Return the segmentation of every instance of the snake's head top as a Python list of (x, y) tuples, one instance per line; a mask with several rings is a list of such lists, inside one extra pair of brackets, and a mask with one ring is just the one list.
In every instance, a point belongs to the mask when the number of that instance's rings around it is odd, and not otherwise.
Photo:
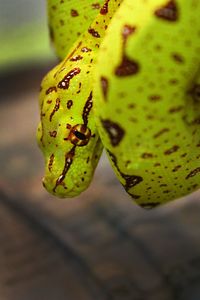
[(93, 102), (91, 90), (87, 95), (81, 89), (84, 84), (81, 80), (81, 69), (77, 68), (68, 70), (60, 64), (47, 74), (41, 85), (40, 98), (41, 121), (39, 124), (37, 132), (37, 140), (45, 159), (45, 175), (43, 181), (45, 188), (51, 193), (59, 197), (72, 197), (78, 195), (87, 188), (93, 176), (94, 171), (102, 151), (102, 146), (94, 124), (94, 118), (91, 117)]

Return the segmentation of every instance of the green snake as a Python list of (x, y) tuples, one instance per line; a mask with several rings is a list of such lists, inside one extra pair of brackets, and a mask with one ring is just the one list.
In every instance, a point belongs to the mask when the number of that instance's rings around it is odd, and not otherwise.
[(41, 84), (40, 101), (41, 120), (37, 133), (37, 139), (45, 159), (45, 175), (42, 183), (49, 192), (59, 197), (73, 197), (78, 195), (89, 186), (103, 148), (105, 149), (117, 177), (129, 195), (142, 207), (151, 208), (195, 191), (200, 187), (200, 15), (200, 0), (103, 0), (96, 2), (92, 1), (48, 0), (48, 9), (51, 38), (58, 55), (62, 60), (57, 66), (46, 75)]

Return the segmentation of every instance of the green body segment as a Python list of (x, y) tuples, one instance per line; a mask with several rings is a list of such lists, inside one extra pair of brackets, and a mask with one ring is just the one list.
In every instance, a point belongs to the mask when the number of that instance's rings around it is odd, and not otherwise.
[(93, 176), (94, 171), (102, 151), (102, 145), (96, 127), (93, 112), (93, 100), (94, 102), (93, 90), (94, 68), (99, 48), (110, 20), (118, 7), (121, 1), (106, 1), (95, 20), (76, 42), (72, 47), (63, 62), (62, 62), (47, 74), (42, 83), (41, 88), (40, 99), (41, 121), (38, 128), (37, 137), (39, 145), (44, 155), (45, 161), (45, 176), (43, 181), (44, 185), (49, 192), (60, 197), (71, 197), (76, 196), (87, 188)]
[(95, 1), (93, 0), (48, 0), (47, 2), (49, 30), (50, 34), (51, 40), (55, 48), (57, 54), (62, 60), (66, 56), (71, 47), (84, 31), (87, 30), (90, 25), (95, 18), (98, 14), (101, 6), (104, 2), (104, 0)]
[(200, 0), (156, 0), (140, 1), (124, 0), (120, 8), (113, 18), (99, 52), (95, 75), (96, 83), (94, 89), (95, 101), (94, 105), (96, 122), (101, 139), (106, 149), (112, 165), (121, 183), (136, 202), (144, 207), (152, 207), (190, 193), (200, 187), (200, 16)]

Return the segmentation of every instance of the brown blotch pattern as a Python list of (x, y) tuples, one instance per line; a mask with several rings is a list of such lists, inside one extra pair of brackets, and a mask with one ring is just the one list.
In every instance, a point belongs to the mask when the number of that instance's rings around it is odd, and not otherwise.
[(174, 106), (176, 107), (172, 107), (169, 109), (169, 113), (176, 113), (181, 111), (182, 109), (183, 111), (183, 106)]
[(104, 99), (107, 100), (108, 88), (108, 79), (106, 77), (102, 76), (101, 76), (100, 80), (101, 82), (101, 86), (103, 93)]
[(149, 99), (151, 102), (156, 102), (161, 100), (162, 99), (161, 95), (151, 95), (150, 94)]
[(55, 131), (51, 131), (50, 130), (49, 135), (54, 138), (57, 136), (57, 131), (53, 130)]
[(72, 100), (68, 100), (67, 103), (67, 108), (70, 109), (72, 107), (73, 103), (73, 101)]
[(93, 99), (92, 92), (90, 92), (90, 93), (84, 107), (82, 116), (83, 120), (85, 126), (87, 126), (88, 121), (88, 117), (91, 109), (92, 109), (93, 103)]
[(140, 156), (144, 159), (153, 158), (153, 154), (151, 153), (144, 153)]
[(70, 58), (70, 61), (77, 61), (82, 59), (84, 58), (80, 55), (75, 55), (77, 56), (72, 56), (74, 57)]
[(56, 92), (57, 92), (57, 90), (56, 86), (52, 86), (54, 87), (49, 87), (46, 91), (46, 95), (47, 95), (53, 92), (53, 91)]
[(71, 9), (71, 15), (72, 17), (76, 17), (80, 15), (79, 14), (77, 10), (73, 9)]
[(164, 134), (164, 133), (169, 132), (169, 128), (164, 128), (160, 130), (155, 134), (152, 136), (155, 138), (157, 138)]
[(123, 43), (122, 56), (122, 60), (119, 66), (116, 67), (115, 71), (115, 75), (121, 77), (133, 75), (137, 74), (139, 70), (139, 66), (138, 62), (128, 58), (125, 53), (125, 49), (128, 38), (131, 35), (136, 31), (136, 27), (133, 27), (128, 25), (124, 25), (122, 32)]
[(70, 81), (73, 77), (77, 75), (81, 72), (80, 68), (75, 68), (73, 69), (67, 73), (67, 74), (58, 84), (58, 88), (63, 89), (68, 89), (69, 87)]
[(51, 172), (53, 163), (54, 161), (54, 154), (51, 154), (49, 161), (48, 166), (49, 171)]
[(186, 179), (188, 179), (195, 176), (200, 173), (200, 167), (197, 167), (197, 168), (191, 171), (186, 177)]
[(135, 199), (138, 199), (142, 196), (138, 195), (134, 195), (129, 193), (129, 189), (135, 186), (144, 180), (143, 179), (141, 176), (133, 175), (129, 175), (122, 173), (118, 166), (117, 160), (114, 154), (112, 153), (107, 149), (107, 153), (108, 153), (111, 159), (119, 173), (120, 173), (121, 177), (125, 179), (125, 182), (124, 187), (127, 193), (128, 192), (131, 196), (131, 197)]
[(60, 107), (60, 98), (57, 98), (56, 101), (56, 103), (54, 107), (52, 112), (51, 113), (49, 118), (50, 122), (51, 122), (54, 115), (59, 109)]
[(195, 102), (200, 103), (200, 84), (194, 84), (192, 88), (190, 89), (189, 93)]
[(108, 119), (103, 120), (102, 118), (101, 121), (101, 122), (104, 128), (107, 132), (111, 143), (114, 147), (119, 145), (119, 144), (123, 138), (125, 133), (124, 129), (118, 124)]
[(65, 163), (62, 173), (57, 180), (55, 185), (53, 189), (53, 192), (55, 192), (57, 187), (62, 184), (69, 169), (73, 161), (73, 158), (75, 154), (75, 146), (73, 146), (73, 147), (69, 152), (65, 154)]
[(178, 145), (174, 145), (174, 146), (164, 152), (165, 155), (169, 155), (179, 150), (180, 147)]
[(107, 0), (102, 7), (100, 11), (100, 12), (102, 15), (106, 15), (108, 12), (108, 4), (110, 1), (111, 0)]
[(93, 51), (91, 49), (87, 47), (84, 47), (80, 50), (84, 53)]
[(159, 8), (155, 11), (155, 16), (164, 20), (173, 22), (177, 21), (179, 16), (178, 11), (176, 0), (173, 0), (169, 1), (163, 6)]
[(89, 28), (88, 31), (92, 36), (96, 38), (100, 38), (100, 34), (93, 28)]
[(174, 53), (173, 52), (172, 57), (174, 60), (175, 61), (178, 63), (184, 63), (184, 58), (180, 55), (182, 54)]
[(98, 3), (94, 3), (93, 5), (92, 3), (92, 8), (95, 9), (100, 9), (100, 4)]

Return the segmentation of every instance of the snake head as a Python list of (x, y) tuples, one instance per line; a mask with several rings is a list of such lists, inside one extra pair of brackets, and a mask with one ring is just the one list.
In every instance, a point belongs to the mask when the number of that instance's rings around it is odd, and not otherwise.
[(77, 68), (70, 70), (65, 68), (61, 63), (48, 73), (41, 84), (40, 99), (41, 120), (38, 127), (37, 134), (37, 141), (43, 153), (45, 161), (45, 175), (43, 181), (44, 187), (51, 193), (59, 197), (73, 197), (78, 195), (87, 188), (91, 181), (93, 174), (102, 151), (102, 145), (95, 127), (94, 120), (91, 116), (92, 110), (92, 92), (87, 91), (82, 94), (81, 85), (81, 70)]

